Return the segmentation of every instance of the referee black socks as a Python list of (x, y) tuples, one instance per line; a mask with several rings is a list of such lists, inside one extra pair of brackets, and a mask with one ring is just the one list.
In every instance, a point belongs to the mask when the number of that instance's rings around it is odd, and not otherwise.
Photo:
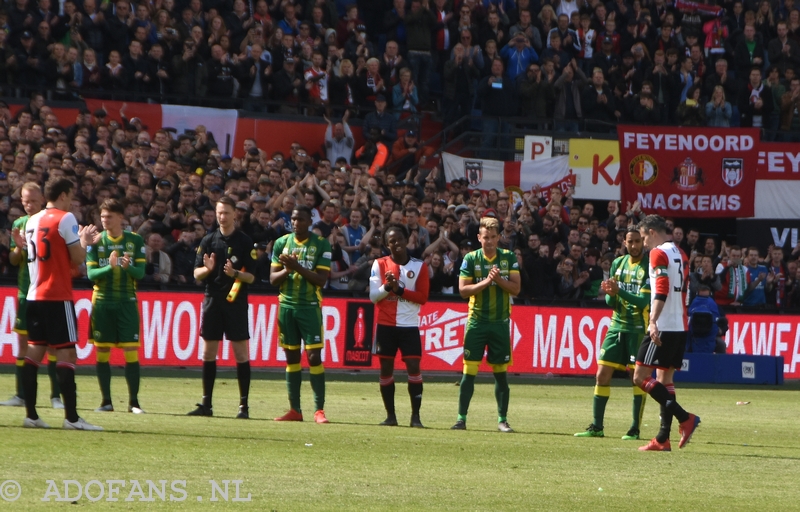
[(73, 423), (78, 421), (79, 417), (77, 413), (77, 405), (75, 377), (75, 365), (72, 363), (59, 361), (56, 366), (56, 371), (63, 398), (63, 402), (65, 410), (65, 417), (68, 421)]
[(217, 367), (216, 361), (204, 361), (202, 370), (203, 394), (202, 405), (208, 408), (212, 408), (212, 399), (215, 380), (216, 379)]
[(237, 363), (236, 367), (238, 384), (240, 393), (240, 405), (247, 407), (248, 405), (248, 398), (251, 380), (251, 369), (250, 362), (248, 361), (241, 363)]

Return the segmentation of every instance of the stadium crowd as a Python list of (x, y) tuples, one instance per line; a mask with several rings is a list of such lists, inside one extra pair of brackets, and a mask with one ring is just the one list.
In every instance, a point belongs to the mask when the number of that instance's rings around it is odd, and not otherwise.
[[(254, 240), (257, 253), (256, 285), (268, 287), (271, 243), (292, 229), (289, 216), (296, 203), (312, 207), (314, 230), (329, 239), (334, 249), (329, 289), (364, 292), (374, 258), (387, 253), (379, 236), (387, 224), (400, 221), (410, 228), (409, 253), (429, 262), (432, 293), (457, 293), (458, 270), (466, 253), (477, 248), (478, 219), (493, 215), (502, 222), (501, 247), (515, 251), (523, 272), (520, 299), (597, 299), (614, 257), (623, 253), (625, 228), (644, 215), (638, 205), (576, 203), (567, 191), (530, 190), (516, 204), (506, 191), (470, 191), (463, 179), (447, 183), (439, 166), (423, 165), (436, 149), (421, 145), (417, 123), (398, 135), (398, 120), (432, 109), (448, 124), (479, 109), (484, 117), (483, 132), (503, 131), (502, 117), (521, 115), (532, 124), (566, 130), (608, 131), (617, 121), (664, 124), (762, 127), (767, 139), (800, 140), (800, 14), (792, 2), (736, 1), (713, 5), (666, 1), (497, 0), (363, 2), (354, 5), (332, 0), (228, 2), (162, 0), (151, 3), (17, 0), (0, 12), (0, 89), (6, 94), (30, 93), (30, 103), (14, 114), (0, 102), (0, 271), (9, 276), (17, 271), (8, 263), (9, 227), (23, 212), (18, 196), (23, 183), (61, 175), (74, 179), (80, 190), (71, 209), (81, 223), (100, 225), (98, 205), (111, 196), (124, 199), (128, 228), (145, 236), (148, 262), (144, 282), (192, 286), (196, 249), (202, 237), (216, 228), (214, 205), (224, 194), (236, 198), (237, 224)], [(123, 109), (118, 123), (105, 112), (82, 109), (75, 120), (59, 119), (39, 91), (64, 100), (95, 96), (150, 101), (209, 98), (213, 105), (282, 113), (326, 116), (329, 125), (319, 150), (296, 144), (272, 154), (246, 139), (243, 159), (223, 155), (205, 125), (181, 136), (168, 128), (150, 131)], [(670, 221), (673, 238), (692, 260), (691, 296), (713, 297), (715, 304), (781, 308), (800, 306), (798, 248), (731, 248), (713, 238), (701, 239), (699, 230)], [(358, 148), (348, 120), (360, 116), (365, 144)]]
[[(708, 3), (679, 0), (515, 0), (376, 0), (351, 3), (340, 0), (157, 0), (149, 2), (78, 0), (11, 0), (0, 13), (0, 88), (8, 95), (46, 89), (54, 100), (96, 96), (143, 101), (189, 101), (207, 97), (206, 104), (312, 115), (340, 115), (345, 109), (362, 118), (378, 104), (396, 117), (417, 115), (421, 110), (434, 110), (449, 123), (477, 110), (487, 117), (524, 116), (532, 123), (573, 131), (579, 126), (607, 132), (618, 121), (657, 124), (763, 127), (768, 139), (800, 140), (800, 13), (792, 1), (720, 0)], [(492, 122), (484, 130), (503, 130), (503, 123)]]
[[(203, 236), (216, 228), (214, 205), (225, 194), (236, 201), (237, 225), (254, 240), (257, 253), (256, 285), (269, 287), (271, 243), (291, 230), (290, 213), (296, 204), (305, 204), (313, 210), (313, 230), (328, 238), (333, 248), (329, 289), (362, 292), (367, 288), (370, 268), (375, 258), (387, 254), (380, 235), (389, 223), (403, 223), (410, 229), (409, 254), (429, 261), (432, 293), (457, 293), (457, 274), (465, 254), (477, 248), (478, 219), (493, 216), (501, 220), (500, 247), (515, 251), (521, 268), (522, 288), (518, 300), (556, 298), (593, 300), (604, 296), (599, 285), (607, 277), (613, 258), (624, 253), (625, 229), (644, 215), (638, 204), (585, 202), (580, 204), (559, 189), (526, 191), (519, 202), (505, 190), (471, 191), (463, 178), (447, 183), (440, 167), (414, 166), (429, 149), (420, 147), (417, 132), (408, 129), (389, 149), (379, 140), (380, 127), (365, 127), (365, 146), (358, 148), (347, 121), (329, 124), (315, 160), (309, 150), (294, 142), (285, 152), (266, 153), (252, 138), (243, 141), (243, 159), (221, 154), (211, 132), (199, 125), (192, 135), (178, 135), (167, 129), (155, 130), (152, 138), (137, 119), (114, 121), (103, 111), (81, 110), (72, 124), (64, 127), (38, 93), (12, 117), (7, 105), (0, 103), (0, 247), (0, 269), (7, 277), (17, 271), (8, 262), (9, 228), (24, 213), (20, 200), (21, 185), (30, 180), (41, 184), (52, 176), (68, 176), (79, 188), (71, 208), (80, 223), (100, 226), (98, 205), (111, 196), (125, 202), (125, 228), (143, 235), (147, 249), (147, 267), (143, 282), (193, 287), (196, 250)], [(707, 286), (719, 304), (777, 308), (796, 307), (800, 302), (798, 263), (800, 244), (790, 250), (730, 247), (712, 237), (701, 238), (699, 230), (669, 220), (672, 236), (691, 259), (691, 297)], [(372, 163), (380, 152), (385, 152), (385, 165)], [(74, 277), (86, 277), (84, 267)]]

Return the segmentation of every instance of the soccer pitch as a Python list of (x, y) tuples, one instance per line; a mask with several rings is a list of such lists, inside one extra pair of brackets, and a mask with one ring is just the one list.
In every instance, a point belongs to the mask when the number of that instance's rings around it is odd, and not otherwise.
[[(657, 432), (659, 407), (648, 397), (641, 442), (620, 440), (630, 424), (631, 386), (616, 378), (606, 412), (605, 439), (573, 438), (591, 422), (593, 380), (512, 378), (509, 421), (516, 434), (497, 433), (494, 395), (490, 377), (478, 377), (466, 431), (449, 431), (456, 418), (459, 375), (426, 378), (422, 414), (426, 430), (375, 425), (385, 418), (376, 375), (328, 374), (326, 413), (332, 424), (318, 425), (310, 421), (313, 410), (307, 371), (303, 383), (304, 423), (277, 423), (271, 420), (288, 408), (283, 373), (254, 372), (250, 403), (251, 420), (235, 420), (238, 390), (233, 371), (220, 371), (215, 390), (213, 418), (185, 417), (200, 397), (200, 372), (144, 369), (140, 399), (147, 415), (132, 415), (125, 412), (127, 391), (121, 369), (115, 368), (112, 386), (117, 413), (93, 413), (101, 398), (92, 369), (78, 369), (79, 412), (90, 422), (105, 426), (106, 432), (61, 431), (62, 412), (49, 408), (49, 384), (45, 371), (39, 373), (39, 413), (52, 430), (23, 430), (24, 409), (0, 407), (0, 507), (4, 510), (63, 510), (66, 503), (55, 500), (76, 497), (79, 505), (101, 509), (204, 509), (224, 507), (233, 510), (695, 510), (800, 510), (800, 422), (797, 415), (798, 386), (736, 388), (677, 385), (679, 401), (703, 420), (691, 443), (682, 451), (677, 449), (677, 422), (673, 427), (673, 453), (640, 452), (636, 449)], [(398, 419), (406, 426), (410, 412), (403, 371), (396, 374)], [(0, 373), (0, 395), (4, 400), (13, 390), (13, 374)], [(116, 488), (116, 502), (107, 501), (111, 487)]]

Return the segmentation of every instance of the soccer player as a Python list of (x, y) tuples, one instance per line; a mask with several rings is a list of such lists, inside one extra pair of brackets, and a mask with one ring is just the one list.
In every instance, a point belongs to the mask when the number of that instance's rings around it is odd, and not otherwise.
[(377, 259), (372, 265), (370, 281), (370, 298), (377, 308), (378, 314), (373, 351), (380, 359), (380, 391), (388, 417), (380, 424), (386, 426), (398, 426), (394, 404), (395, 386), (393, 375), (396, 354), (399, 348), (408, 373), (408, 392), (410, 396), (412, 413), (410, 423), (411, 427), (424, 428), (419, 413), (422, 399), (423, 385), (420, 369), (422, 350), (419, 327), (419, 307), (427, 302), (429, 291), (429, 275), (428, 268), (424, 261), (409, 256), (407, 251), (408, 231), (404, 225), (392, 224), (385, 231), (384, 238), (391, 255)]
[[(681, 367), (686, 343), (688, 320), (686, 304), (689, 266), (686, 254), (667, 238), (665, 220), (657, 215), (649, 215), (638, 224), (645, 248), (649, 249), (649, 275), (651, 290), (651, 301), (647, 334), (639, 348), (634, 375), (634, 384), (640, 387), (661, 405), (661, 427), (657, 436), (646, 445), (638, 448), (643, 451), (671, 451), (669, 436), (673, 416), (679, 420), (680, 439), (679, 448), (683, 448), (690, 440), (700, 421), (699, 417), (684, 410), (676, 400), (673, 378), (675, 370)], [(657, 377), (652, 379), (652, 372), (655, 367)]]
[(23, 387), (25, 395), (26, 417), (22, 426), (30, 428), (50, 428), (36, 413), (37, 379), (39, 364), (48, 346), (54, 348), (57, 360), (56, 371), (63, 397), (65, 412), (63, 428), (77, 430), (102, 430), (102, 427), (91, 425), (77, 414), (75, 375), (77, 332), (77, 322), (72, 295), (71, 265), (78, 265), (84, 262), (87, 247), (93, 243), (97, 231), (93, 226), (79, 227), (73, 214), (68, 212), (74, 192), (74, 184), (67, 178), (52, 178), (45, 186), (46, 209), (30, 217), (26, 225), (25, 240), (16, 240), (19, 245), (26, 244), (30, 277), (27, 318), (29, 335), (28, 350), (23, 368)]
[(495, 381), (495, 395), (498, 411), (498, 430), (507, 433), (514, 432), (507, 420), (509, 389), (507, 378), (507, 368), (511, 363), (511, 348), (509, 322), (511, 309), (510, 298), (518, 294), (521, 286), (519, 267), (514, 253), (497, 247), (500, 229), (499, 221), (492, 217), (483, 217), (480, 222), (478, 239), (482, 248), (465, 255), (460, 271), (459, 281), (460, 295), (465, 298), (469, 297), (469, 314), (465, 328), (463, 377), (460, 384), (458, 421), (450, 428), (454, 430), (465, 430), (468, 409), (474, 390), (474, 382), (485, 351), (487, 352), (487, 363), (491, 365)]
[[(27, 295), (30, 283), (30, 279), (27, 263), (26, 245), (24, 241), (25, 226), (29, 218), (42, 210), (43, 200), (41, 189), (37, 183), (29, 182), (23, 185), (21, 191), (21, 202), (27, 215), (19, 218), (13, 222), (9, 258), (11, 264), (20, 267), (18, 271), (18, 289), (17, 312), (14, 330), (17, 334), (18, 347), (16, 362), (16, 394), (7, 401), (1, 402), (0, 406), (24, 406), (24, 388), (22, 382), (22, 370), (27, 351), (28, 340), (27, 321)], [(51, 406), (56, 409), (64, 409), (60, 396), (60, 389), (56, 373), (56, 357), (51, 348), (48, 352), (48, 373), (51, 384)], [(18, 238), (23, 244), (16, 244)]]
[(331, 246), (328, 240), (309, 231), (312, 220), (311, 210), (307, 206), (301, 205), (294, 208), (291, 215), (292, 233), (283, 236), (274, 243), (270, 277), (271, 284), (280, 287), (279, 300), (279, 338), (286, 355), (286, 377), (290, 410), (275, 421), (303, 421), (300, 396), (302, 378), (301, 369), (301, 340), (305, 345), (315, 406), (314, 420), (318, 423), (328, 423), (324, 410), (325, 392), (325, 376), (320, 352), (324, 345), (324, 336), (321, 311), (321, 289), (327, 281), (330, 271)]
[(137, 414), (144, 413), (138, 401), (138, 392), (140, 384), (140, 368), (138, 354), (140, 343), (140, 328), (136, 289), (136, 281), (142, 278), (145, 272), (145, 249), (142, 237), (134, 233), (123, 230), (124, 206), (115, 199), (107, 199), (100, 207), (100, 218), (104, 230), (92, 246), (88, 247), (86, 261), (88, 277), (95, 282), (92, 299), (93, 306), (90, 320), (89, 341), (96, 346), (96, 372), (102, 396), (101, 406), (94, 412), (107, 412), (114, 411), (111, 395), (111, 370), (109, 361), (112, 348), (122, 348), (125, 360), (125, 375), (129, 392), (128, 411)]
[(202, 308), (202, 319), (201, 336), (204, 341), (202, 374), (203, 388), (202, 403), (197, 404), (197, 408), (187, 414), (191, 416), (213, 416), (212, 398), (217, 369), (216, 360), (220, 341), (225, 337), (231, 341), (234, 353), (240, 397), (237, 419), (249, 419), (248, 399), (251, 376), (249, 357), (249, 340), (250, 336), (248, 312), (247, 285), (254, 282), (255, 252), (251, 238), (235, 227), (235, 201), (226, 195), (218, 200), (215, 207), (218, 228), (203, 238), (197, 251), (194, 273), (195, 280), (205, 281), (205, 295)]
[[(649, 278), (647, 269), (643, 263), (643, 244), (641, 235), (637, 227), (628, 227), (624, 241), (627, 254), (614, 260), (610, 270), (610, 278), (601, 284), (601, 289), (606, 293), (605, 302), (613, 308), (611, 324), (598, 355), (598, 365), (593, 403), (593, 421), (584, 432), (576, 433), (574, 437), (604, 437), (604, 414), (611, 390), (611, 379), (615, 370), (634, 370), (636, 354), (644, 334), (650, 300)], [(633, 385), (633, 422), (629, 430), (621, 439), (626, 440), (638, 440), (646, 393), (640, 388)]]

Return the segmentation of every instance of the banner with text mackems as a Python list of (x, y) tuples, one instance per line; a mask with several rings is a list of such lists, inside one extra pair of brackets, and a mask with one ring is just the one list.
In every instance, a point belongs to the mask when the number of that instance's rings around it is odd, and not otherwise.
[[(611, 309), (514, 305), (510, 325), (513, 363), (508, 370), (513, 373), (532, 374), (595, 375), (597, 355), (610, 323)], [(200, 335), (202, 292), (160, 292), (140, 291), (138, 295), (141, 320), (140, 360), (144, 366), (196, 367), (202, 365), (202, 342)], [(324, 298), (322, 309), (325, 345), (322, 356), (327, 368), (350, 369), (377, 369), (379, 365), (371, 350), (374, 324), (374, 308), (371, 302), (362, 299)], [(728, 353), (737, 354), (780, 356), (784, 357), (784, 374), (787, 379), (800, 379), (800, 323), (795, 316), (729, 314)], [(467, 301), (454, 302), (429, 302), (421, 307), (420, 332), (423, 350), (421, 365), (423, 371), (461, 372), (464, 333), (468, 312)], [(279, 346), (277, 320), (279, 307), (276, 295), (258, 295), (250, 293), (249, 297), (250, 359), (253, 367), (285, 367), (285, 354)], [(0, 364), (15, 364), (16, 334), (12, 331), (16, 312), (16, 288), (4, 285), (0, 290), (2, 309), (0, 316)], [(88, 321), (92, 306), (90, 290), (78, 290), (74, 295), (79, 327), (78, 365), (95, 364), (94, 346), (87, 343)], [(223, 342), (218, 364), (231, 367), (236, 363), (229, 342)], [(125, 364), (121, 351), (113, 351), (111, 362), (115, 365)]]
[(724, 129), (620, 125), (618, 131), (623, 203), (638, 201), (646, 212), (675, 217), (715, 218), (724, 217), (753, 217), (759, 134), (758, 129)]

